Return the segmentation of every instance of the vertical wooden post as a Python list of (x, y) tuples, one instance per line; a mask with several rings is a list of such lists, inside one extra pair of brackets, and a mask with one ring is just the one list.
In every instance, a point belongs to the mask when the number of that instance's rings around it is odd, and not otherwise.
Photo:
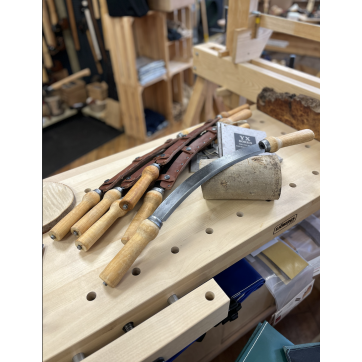
[(233, 51), (234, 51), (233, 47), (234, 41), (234, 33), (236, 29), (244, 28), (248, 28), (248, 21), (250, 9), (250, 4), (251, 0), (229, 0), (229, 5), (228, 10), (227, 21), (226, 28), (227, 26), (226, 44), (226, 48), (230, 51), (230, 55), (234, 56)]

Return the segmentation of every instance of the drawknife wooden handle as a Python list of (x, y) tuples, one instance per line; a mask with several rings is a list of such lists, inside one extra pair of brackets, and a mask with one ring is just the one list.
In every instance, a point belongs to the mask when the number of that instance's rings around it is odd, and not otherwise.
[(240, 125), (237, 126), (241, 128), (246, 128), (250, 129), (250, 125), (248, 123), (244, 123)]
[(80, 250), (88, 251), (92, 246), (108, 229), (117, 219), (124, 216), (128, 211), (122, 210), (119, 206), (120, 200), (115, 200), (112, 204), (108, 212), (105, 214), (95, 223), (82, 235), (78, 238), (75, 242), (76, 247)]
[(121, 192), (115, 189), (112, 189), (105, 193), (105, 194), (101, 202), (100, 202), (94, 207), (86, 214), (76, 223), (71, 227), (71, 233), (77, 236), (80, 236), (86, 232), (110, 207), (113, 202), (121, 198)]
[(100, 277), (105, 283), (113, 288), (117, 285), (125, 274), (150, 241), (155, 239), (159, 232), (159, 228), (152, 222), (147, 219), (142, 222), (134, 235), (120, 251), (111, 261), (101, 273)]
[(227, 118), (245, 109), (250, 109), (250, 108), (249, 104), (244, 104), (244, 105), (237, 107), (227, 112), (221, 112), (221, 115), (223, 118)]
[(54, 240), (60, 241), (70, 230), (71, 228), (83, 215), (100, 201), (100, 196), (96, 191), (92, 191), (85, 194), (80, 204), (78, 205), (71, 211), (61, 220), (49, 231), (49, 236)]
[(223, 118), (219, 121), (228, 124), (233, 124), (239, 121), (248, 119), (249, 118), (252, 116), (252, 112), (248, 109), (245, 109), (227, 118)]
[(142, 173), (141, 177), (126, 195), (120, 202), (120, 208), (128, 211), (132, 210), (145, 192), (153, 180), (154, 181), (158, 179), (159, 173), (159, 167), (152, 165), (145, 167)]
[(121, 240), (123, 244), (126, 244), (133, 236), (136, 232), (140, 224), (146, 219), (154, 213), (154, 212), (161, 203), (163, 199), (163, 195), (160, 191), (152, 190), (147, 192), (144, 198), (143, 204), (131, 222)]
[(273, 153), (284, 147), (286, 147), (303, 143), (308, 142), (313, 140), (315, 136), (313, 131), (312, 131), (308, 129), (304, 129), (306, 130), (302, 130), (278, 137), (275, 137), (271, 136), (264, 139), (269, 142), (270, 146), (270, 151), (268, 148), (267, 151)]
[(51, 90), (55, 90), (61, 88), (61, 86), (75, 80), (83, 77), (88, 76), (92, 73), (91, 72), (89, 68), (86, 68), (67, 77), (59, 81), (54, 83), (50, 85)]

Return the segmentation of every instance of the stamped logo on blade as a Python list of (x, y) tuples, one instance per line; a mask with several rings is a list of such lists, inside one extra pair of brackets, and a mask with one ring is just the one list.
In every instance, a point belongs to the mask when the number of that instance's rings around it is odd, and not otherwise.
[(238, 150), (252, 145), (256, 144), (256, 140), (255, 137), (249, 135), (245, 135), (236, 133), (234, 133), (235, 143), (235, 150)]
[(297, 217), (297, 214), (295, 214), (276, 226), (274, 229), (273, 235), (274, 234), (275, 234), (282, 230), (286, 228), (296, 221)]

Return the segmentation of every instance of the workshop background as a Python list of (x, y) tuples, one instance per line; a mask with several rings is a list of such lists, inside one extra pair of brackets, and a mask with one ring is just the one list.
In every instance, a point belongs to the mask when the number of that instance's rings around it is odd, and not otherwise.
[[(229, 10), (239, 6), (235, 0), (42, 0), (42, 81), (43, 85), (42, 98), (42, 179), (48, 178), (174, 133), (214, 118), (221, 112), (227, 112), (244, 105), (253, 112), (257, 109), (295, 129), (311, 128), (319, 142), (319, 96), (320, 58), (320, 43), (312, 31), (275, 22), (268, 15), (302, 24), (320, 26), (320, 0), (256, 0), (240, 1), (240, 7), (255, 7), (243, 27), (237, 28), (233, 23), (235, 16)], [(320, 312), (319, 227), (320, 215), (318, 211), (276, 238), (267, 247), (287, 246), (306, 264), (297, 272), (300, 284), (293, 289), (295, 293), (281, 303), (281, 296), (289, 282), (296, 283), (271, 256), (266, 257), (267, 248), (244, 259), (263, 281), (241, 305), (239, 320), (230, 333), (238, 336), (209, 355), (211, 332), (176, 357), (176, 361), (219, 362), (242, 361), (242, 350), (250, 345), (259, 322), (268, 321), (277, 340), (283, 337), (290, 342), (287, 346), (310, 344), (319, 348), (320, 334)], [(230, 83), (218, 81), (225, 71), (231, 80), (229, 70), (211, 66), (201, 70), (208, 52), (217, 52), (217, 59), (258, 68), (267, 81), (246, 77), (240, 92)], [(254, 303), (260, 303), (260, 298), (265, 302), (257, 316), (242, 322), (243, 311), (252, 313)], [(284, 287), (282, 291), (267, 281), (270, 275), (278, 275)], [(259, 118), (250, 116), (238, 120), (240, 126), (247, 121), (253, 129)], [(201, 159), (216, 158), (205, 151), (191, 167), (199, 168)], [(227, 31), (232, 25), (235, 30), (233, 42), (227, 45)], [(282, 355), (277, 361), (298, 361)], [(219, 158), (226, 149), (218, 148)], [(273, 106), (275, 98), (282, 103)], [(206, 77), (215, 77), (214, 83)]]

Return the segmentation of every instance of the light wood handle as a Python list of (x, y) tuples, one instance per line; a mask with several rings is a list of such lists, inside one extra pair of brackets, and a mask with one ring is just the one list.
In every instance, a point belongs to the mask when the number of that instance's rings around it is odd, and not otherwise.
[(250, 129), (250, 125), (248, 123), (244, 123), (240, 125), (237, 126), (241, 128), (246, 128)]
[(108, 212), (105, 214), (95, 223), (82, 235), (78, 238), (75, 242), (76, 247), (81, 246), (82, 250), (87, 251), (91, 248), (94, 244), (118, 218), (123, 217), (128, 211), (122, 210), (119, 206), (120, 200), (115, 200), (112, 204)]
[(161, 203), (163, 199), (163, 197), (161, 193), (152, 189), (151, 191), (147, 192), (145, 196), (143, 204), (131, 222), (121, 240), (123, 244), (126, 244), (133, 236), (136, 232), (140, 224), (150, 216), (153, 214), (153, 213)]
[(55, 90), (60, 88), (63, 85), (80, 78), (91, 75), (91, 72), (89, 68), (86, 68), (67, 77), (59, 81), (54, 83), (50, 86), (51, 90)]
[(100, 196), (96, 191), (92, 191), (85, 194), (80, 204), (78, 205), (71, 211), (61, 220), (49, 231), (49, 236), (54, 240), (60, 241), (70, 230), (71, 228), (83, 215), (100, 201)]
[(231, 110), (227, 112), (221, 112), (221, 116), (224, 118), (227, 118), (245, 109), (250, 109), (250, 108), (249, 104), (245, 104), (243, 105), (238, 107)]
[(56, 25), (58, 22), (58, 18), (54, 2), (54, 0), (46, 0), (47, 2), (48, 7), (50, 16), (50, 20), (52, 25)]
[(252, 116), (252, 112), (248, 109), (245, 109), (227, 118), (224, 118), (219, 121), (228, 124), (233, 124), (239, 121), (248, 119), (249, 118)]
[(101, 202), (100, 202), (94, 207), (86, 214), (75, 224), (71, 228), (71, 233), (77, 236), (80, 236), (86, 232), (97, 220), (101, 218), (104, 213), (108, 210), (113, 202), (121, 198), (121, 192), (115, 189), (113, 189), (106, 192)]
[(45, 40), (43, 36), (42, 41), (42, 43), (43, 59), (45, 67), (49, 69), (53, 66), (53, 62), (51, 57), (47, 46)]
[(155, 239), (159, 232), (159, 228), (152, 222), (147, 219), (142, 222), (134, 235), (120, 251), (111, 261), (101, 273), (100, 278), (108, 285), (113, 288), (117, 285), (125, 274), (150, 241)]
[(284, 147), (286, 147), (303, 143), (308, 142), (313, 140), (315, 136), (313, 131), (312, 131), (308, 129), (307, 129), (295, 132), (285, 135), (279, 137), (275, 137), (271, 136), (266, 138), (265, 140), (269, 142), (271, 147), (269, 152), (273, 153)]
[(151, 183), (157, 179), (159, 175), (159, 170), (157, 166), (150, 165), (145, 168), (142, 173), (141, 177), (126, 195), (120, 202), (120, 206), (121, 208), (129, 211), (133, 209)]
[(71, 30), (74, 42), (75, 48), (76, 50), (80, 50), (80, 45), (78, 36), (77, 27), (75, 19), (73, 6), (72, 1), (73, 0), (66, 0), (68, 12), (69, 22), (70, 22)]
[(51, 27), (49, 16), (46, 5), (45, 0), (43, 0), (42, 5), (42, 13), (43, 29), (46, 41), (48, 45), (54, 48), (56, 47), (56, 39)]

